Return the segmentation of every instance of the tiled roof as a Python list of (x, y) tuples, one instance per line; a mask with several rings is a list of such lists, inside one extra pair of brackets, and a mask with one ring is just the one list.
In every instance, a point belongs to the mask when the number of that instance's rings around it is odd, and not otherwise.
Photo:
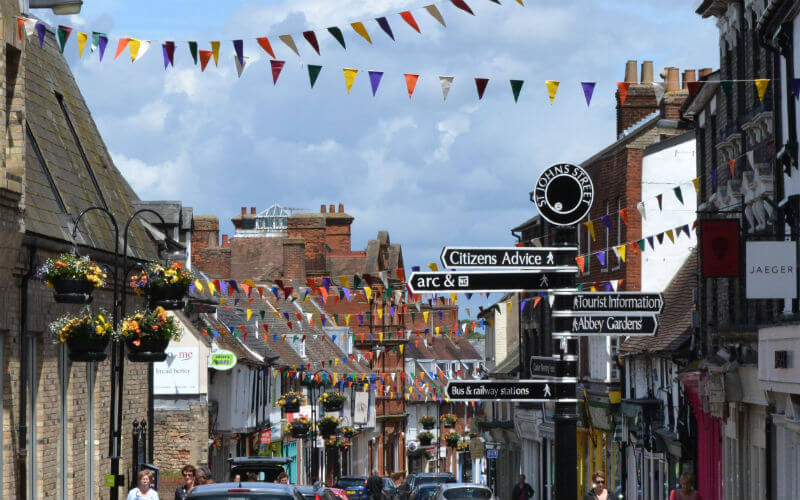
[(407, 349), (407, 357), (415, 359), (456, 360), (477, 360), (482, 358), (466, 338), (459, 338), (454, 341), (446, 336), (431, 336), (427, 338), (427, 345), (421, 337), (419, 343), (416, 342), (417, 338), (412, 338)]
[(658, 317), (659, 326), (656, 335), (652, 337), (629, 337), (620, 347), (620, 353), (626, 355), (649, 352), (667, 352), (676, 350), (689, 339), (691, 332), (691, 312), (693, 308), (692, 290), (696, 287), (697, 253), (696, 248), (691, 253), (663, 293), (664, 305), (662, 312)]
[[(245, 346), (240, 337), (234, 338), (224, 324), (209, 314), (204, 314), (202, 317), (203, 321), (211, 332), (215, 330), (219, 332), (219, 336), (214, 337), (213, 334), (208, 337), (209, 341), (213, 336), (215, 342), (220, 348), (230, 350), (235, 354), (239, 361), (248, 361), (255, 364), (259, 364), (263, 363), (263, 359), (258, 356), (260, 355), (255, 355), (253, 351)], [(266, 351), (267, 356), (274, 355), (271, 351)]]

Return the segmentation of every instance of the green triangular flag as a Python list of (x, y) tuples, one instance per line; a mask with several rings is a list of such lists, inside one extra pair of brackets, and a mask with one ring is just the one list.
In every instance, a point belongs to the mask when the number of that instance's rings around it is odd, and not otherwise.
[(644, 239), (640, 239), (637, 243), (639, 247), (642, 252), (645, 250), (645, 241)]
[(684, 204), (682, 194), (681, 188), (680, 186), (676, 186), (673, 190), (678, 200), (682, 205)]
[(260, 310), (260, 317), (262, 321), (264, 320), (265, 316), (265, 312), (264, 310)]
[(346, 49), (346, 46), (342, 31), (337, 27), (329, 27), (328, 30), (331, 35), (342, 45), (342, 47)]
[(577, 291), (582, 292), (583, 290), (583, 284), (578, 284), (576, 288), (577, 288)]
[(353, 279), (353, 290), (357, 290), (359, 287), (361, 282), (361, 278), (358, 274), (354, 274)]
[(195, 66), (196, 65), (198, 61), (198, 45), (196, 41), (190, 41), (188, 42), (191, 55), (194, 61)]
[(517, 102), (524, 82), (523, 80), (510, 80), (512, 91), (515, 101), (516, 102)]
[(72, 30), (72, 28), (65, 26), (59, 25), (57, 31), (57, 35), (59, 43), (60, 51), (63, 54), (66, 43)]
[(722, 82), (721, 80), (721, 85), (726, 95), (730, 95), (731, 91), (732, 91), (733, 81), (729, 80), (723, 80)]
[(317, 65), (308, 65), (308, 70), (310, 81), (311, 88), (313, 88), (319, 74), (323, 66)]

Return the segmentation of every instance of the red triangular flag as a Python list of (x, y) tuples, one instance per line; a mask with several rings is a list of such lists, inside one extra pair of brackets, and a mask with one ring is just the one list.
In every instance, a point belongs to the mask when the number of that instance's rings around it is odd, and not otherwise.
[[(201, 72), (202, 70), (203, 72), (206, 67), (212, 56), (212, 51), (208, 50), (200, 50), (199, 53), (201, 64)], [(232, 287), (228, 288), (232, 290)]]
[(258, 43), (273, 59), (277, 57), (276, 56), (267, 37), (261, 37), (256, 39)]
[(488, 83), (489, 79), (485, 78), (475, 78), (475, 81), (477, 89), (479, 100), (482, 99), (483, 96)]
[(623, 223), (628, 227), (629, 223), (627, 215), (627, 210), (628, 209), (624, 208), (619, 211), (619, 213), (620, 217)]
[(579, 256), (581, 257), (576, 257), (575, 260), (578, 266), (582, 273), (586, 272), (585, 271), (585, 257), (583, 256)]
[(728, 160), (727, 164), (729, 168), (731, 176), (731, 178), (735, 177), (735, 165), (736, 159), (733, 159), (729, 161)]
[(318, 42), (314, 31), (306, 31), (302, 33), (304, 37), (317, 53), (320, 56), (320, 51)]
[(467, 12), (472, 15), (474, 15), (474, 14), (470, 7), (468, 6), (464, 0), (451, 0), (452, 3), (458, 8)]
[(273, 79), (273, 83), (276, 84), (279, 76), (285, 64), (285, 61), (270, 60), (271, 67)]
[(696, 81), (692, 82), (687, 82), (687, 85), (689, 93), (690, 98), (693, 98), (697, 93), (699, 89), (702, 82)]
[(419, 33), (421, 33), (420, 29), (415, 19), (411, 13), (412, 12), (406, 11), (405, 12), (401, 12), (400, 15), (409, 25)]
[(18, 30), (19, 40), (21, 43), (23, 38), (22, 35), (22, 31), (26, 20), (25, 18), (17, 17), (17, 24)]
[(417, 83), (419, 78), (419, 74), (404, 74), (407, 85), (408, 93), (410, 100), (412, 96)]
[(617, 82), (618, 89), (618, 93), (620, 100), (620, 104), (623, 106), (627, 97), (630, 84), (630, 82)]

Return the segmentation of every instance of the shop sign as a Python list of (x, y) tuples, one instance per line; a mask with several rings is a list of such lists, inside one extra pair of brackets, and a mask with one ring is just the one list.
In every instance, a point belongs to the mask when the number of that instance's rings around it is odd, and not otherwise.
[(237, 363), (237, 358), (235, 354), (228, 350), (220, 349), (210, 354), (208, 364), (209, 368), (221, 371), (231, 370)]
[(153, 364), (154, 374), (154, 394), (158, 395), (177, 394), (197, 394), (199, 390), (199, 360), (197, 347), (176, 346), (166, 348), (167, 360)]
[(746, 298), (751, 299), (784, 299), (797, 297), (797, 251), (796, 242), (786, 241), (747, 241), (746, 246)]
[(355, 392), (355, 405), (353, 421), (356, 424), (364, 425), (368, 423), (369, 397), (369, 392)]
[(486, 453), (486, 457), (489, 459), (497, 459), (498, 457), (498, 450), (487, 450)]
[(267, 445), (271, 443), (272, 436), (271, 429), (265, 429), (267, 430), (262, 430), (260, 433), (260, 443), (266, 445)]

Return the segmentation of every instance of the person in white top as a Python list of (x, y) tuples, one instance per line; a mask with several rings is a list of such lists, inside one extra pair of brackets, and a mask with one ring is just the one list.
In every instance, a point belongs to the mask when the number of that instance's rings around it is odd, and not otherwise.
[(130, 491), (127, 497), (127, 500), (159, 500), (159, 496), (156, 490), (151, 488), (151, 473), (147, 470), (143, 470), (138, 473), (137, 480), (138, 486)]

